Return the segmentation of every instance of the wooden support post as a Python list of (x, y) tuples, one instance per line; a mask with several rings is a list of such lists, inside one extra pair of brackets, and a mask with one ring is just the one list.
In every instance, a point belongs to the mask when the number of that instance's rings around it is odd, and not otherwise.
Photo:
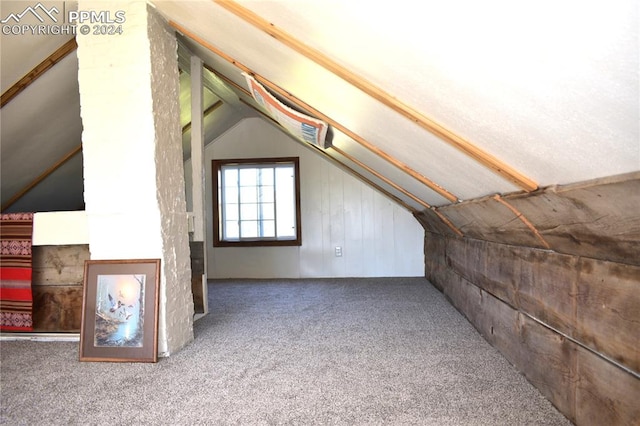
[(200, 277), (192, 277), (192, 286), (198, 287), (192, 290), (195, 294), (202, 295), (197, 299), (204, 306), (196, 306), (196, 310), (208, 314), (208, 304), (206, 272), (206, 226), (205, 222), (206, 214), (204, 202), (205, 198), (204, 131), (203, 92), (203, 63), (199, 57), (192, 54), (190, 64), (191, 88), (191, 154), (192, 188), (193, 235), (191, 244), (192, 264), (193, 260), (194, 243), (201, 242), (203, 272)]

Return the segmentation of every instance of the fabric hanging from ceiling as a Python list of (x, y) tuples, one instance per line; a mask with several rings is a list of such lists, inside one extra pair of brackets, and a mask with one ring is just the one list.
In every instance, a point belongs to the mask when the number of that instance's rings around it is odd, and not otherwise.
[(33, 331), (33, 321), (32, 268), (32, 251), (33, 213), (12, 213), (0, 215), (0, 331)]

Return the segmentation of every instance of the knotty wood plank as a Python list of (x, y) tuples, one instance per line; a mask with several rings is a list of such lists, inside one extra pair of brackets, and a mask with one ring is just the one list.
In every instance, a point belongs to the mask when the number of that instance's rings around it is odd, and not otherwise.
[(516, 254), (518, 248), (513, 246), (485, 242), (482, 245), (475, 248), (475, 256), (484, 257), (483, 274), (475, 274), (473, 281), (490, 293), (515, 308), (519, 307), (518, 292), (519, 278), (521, 274), (521, 264), (520, 260)]
[(519, 336), (522, 347), (519, 360), (515, 363), (529, 381), (568, 418), (574, 422), (576, 417), (575, 396), (575, 384), (577, 380), (576, 361), (576, 355), (577, 345), (556, 332), (524, 315), (520, 315), (518, 319), (520, 332)]
[(509, 209), (491, 197), (478, 200), (440, 207), (439, 212), (445, 215), (465, 236), (476, 239), (523, 246), (545, 248), (528, 226), (524, 223)]
[(482, 309), (482, 298), (481, 289), (466, 280), (448, 268), (443, 271), (441, 282), (444, 295), (449, 299), (453, 306), (465, 316), (476, 328), (480, 318), (483, 314)]
[[(573, 338), (589, 348), (610, 358), (635, 371), (640, 372), (640, 343), (637, 328), (640, 323), (640, 291), (640, 267), (538, 250), (466, 239), (448, 238), (446, 244), (445, 262), (448, 268), (456, 274), (524, 313)], [(439, 286), (438, 279), (442, 279), (438, 261), (431, 259), (429, 264), (432, 268), (429, 278)], [(435, 251), (432, 256), (442, 254)]]
[[(519, 337), (519, 330), (518, 311), (494, 296), (483, 290), (480, 290), (481, 300), (479, 306), (471, 306), (477, 311), (469, 316), (469, 317), (482, 336), (492, 345), (498, 349), (509, 361), (520, 369), (523, 368), (518, 364), (521, 357), (522, 346)], [(469, 290), (475, 293), (474, 285), (470, 285)]]
[(81, 327), (83, 288), (82, 286), (37, 286), (33, 287), (33, 322), (34, 332), (79, 332)]
[(638, 207), (640, 203), (640, 173), (632, 173), (616, 178), (606, 178), (584, 183), (550, 188), (535, 194), (504, 197), (507, 201), (524, 214), (549, 244), (552, 249), (559, 252), (624, 263), (640, 265), (640, 215)]
[(585, 258), (580, 258), (578, 265), (579, 275), (577, 280), (576, 305), (576, 322), (575, 337), (586, 345), (626, 366), (640, 375), (640, 267)]
[(425, 232), (424, 257), (425, 255), (425, 277), (437, 288), (442, 292), (443, 290), (440, 277), (446, 268), (444, 261), (445, 257), (445, 251), (446, 239), (440, 235), (429, 232)]
[(575, 381), (576, 389), (576, 424), (581, 425), (638, 425), (640, 418), (640, 379), (621, 369), (583, 348), (577, 347), (577, 367), (579, 380)]
[(463, 239), (449, 239), (447, 246), (446, 261), (448, 266), (469, 281), (512, 306), (517, 307), (517, 275), (508, 274), (519, 274), (520, 268), (519, 262), (514, 262), (512, 258), (503, 256), (513, 254), (511, 246), (503, 246), (482, 241), (483, 240)]
[(517, 296), (520, 310), (566, 334), (572, 336), (576, 328), (576, 320), (575, 315), (576, 299), (577, 258), (573, 256), (554, 253), (546, 251), (521, 248), (516, 248), (513, 253), (520, 259), (521, 272), (519, 276)]
[[(518, 194), (501, 197), (525, 217), (544, 239), (551, 250), (561, 253), (583, 256), (640, 266), (640, 215), (637, 207), (640, 203), (640, 173), (632, 173), (614, 178), (604, 178), (581, 184), (576, 184), (560, 187), (550, 187), (532, 194)], [(545, 245), (536, 236), (514, 213), (491, 197), (441, 207), (437, 209), (468, 237), (499, 243), (545, 249)], [(436, 232), (440, 231), (422, 219), (424, 228)]]
[(82, 287), (84, 275), (84, 261), (90, 258), (89, 245), (63, 245), (59, 246), (33, 246), (32, 277), (33, 286), (51, 286), (60, 285), (65, 286), (74, 285)]
[(205, 313), (205, 305), (203, 283), (203, 275), (205, 272), (204, 247), (204, 243), (199, 241), (189, 241), (190, 249), (192, 291), (195, 313)]
[[(426, 261), (428, 277), (491, 344), (501, 351), (565, 416), (578, 424), (633, 424), (640, 416), (640, 375), (636, 370), (638, 362), (638, 333), (640, 294), (638, 290), (640, 267), (555, 253), (548, 251), (447, 237), (427, 234), (425, 248), (433, 257), (444, 256), (444, 260), (430, 259)], [(508, 278), (511, 273), (518, 292), (516, 306), (512, 306), (481, 288), (487, 281)], [(513, 268), (493, 268), (503, 258), (516, 264)], [(485, 264), (475, 259), (477, 255), (485, 257)], [(474, 277), (480, 284), (468, 281), (465, 277)], [(477, 272), (483, 267), (487, 277)], [(444, 242), (445, 254), (441, 249)]]

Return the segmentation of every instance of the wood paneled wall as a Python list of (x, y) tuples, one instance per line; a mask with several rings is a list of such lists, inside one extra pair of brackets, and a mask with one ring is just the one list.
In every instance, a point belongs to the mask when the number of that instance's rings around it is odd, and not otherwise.
[[(420, 276), (424, 265), (422, 251), (424, 231), (411, 212), (292, 139), (262, 119), (255, 118), (244, 120), (206, 147), (207, 180), (207, 241), (213, 241), (211, 159), (238, 158), (300, 157), (301, 187), (302, 247), (208, 247), (207, 252), (208, 278), (295, 278), (330, 277)], [(335, 256), (336, 246), (342, 247), (342, 256)], [(191, 179), (187, 176), (188, 186)]]
[[(34, 301), (33, 312), (34, 332), (76, 333), (80, 332), (82, 312), (84, 272), (84, 261), (90, 259), (89, 245), (45, 245), (43, 246), (33, 246), (32, 285)], [(204, 312), (204, 305), (202, 283), (202, 276), (204, 272), (204, 258), (203, 243), (191, 242), (192, 287), (195, 312), (200, 313)]]
[(425, 242), (426, 276), (478, 330), (495, 347), (513, 364), (564, 414), (577, 425), (632, 425), (640, 419), (640, 338), (640, 266), (557, 253), (547, 250), (509, 245), (427, 232)]
[(90, 258), (89, 245), (63, 245), (59, 246), (33, 246), (32, 282), (33, 295), (34, 299), (33, 312), (34, 332), (80, 332), (83, 294), (84, 261)]

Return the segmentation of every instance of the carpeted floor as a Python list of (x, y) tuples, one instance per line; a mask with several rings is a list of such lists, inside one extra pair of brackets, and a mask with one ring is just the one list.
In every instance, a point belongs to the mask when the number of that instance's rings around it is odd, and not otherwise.
[(1, 344), (0, 384), (1, 423), (8, 425), (435, 425), (567, 425), (571, 424), (476, 331), (424, 278), (377, 278), (373, 279), (334, 279), (250, 281), (216, 281), (209, 283), (210, 314), (195, 323), (195, 341), (169, 358), (163, 358), (156, 364), (78, 363), (78, 343), (5, 341)]

